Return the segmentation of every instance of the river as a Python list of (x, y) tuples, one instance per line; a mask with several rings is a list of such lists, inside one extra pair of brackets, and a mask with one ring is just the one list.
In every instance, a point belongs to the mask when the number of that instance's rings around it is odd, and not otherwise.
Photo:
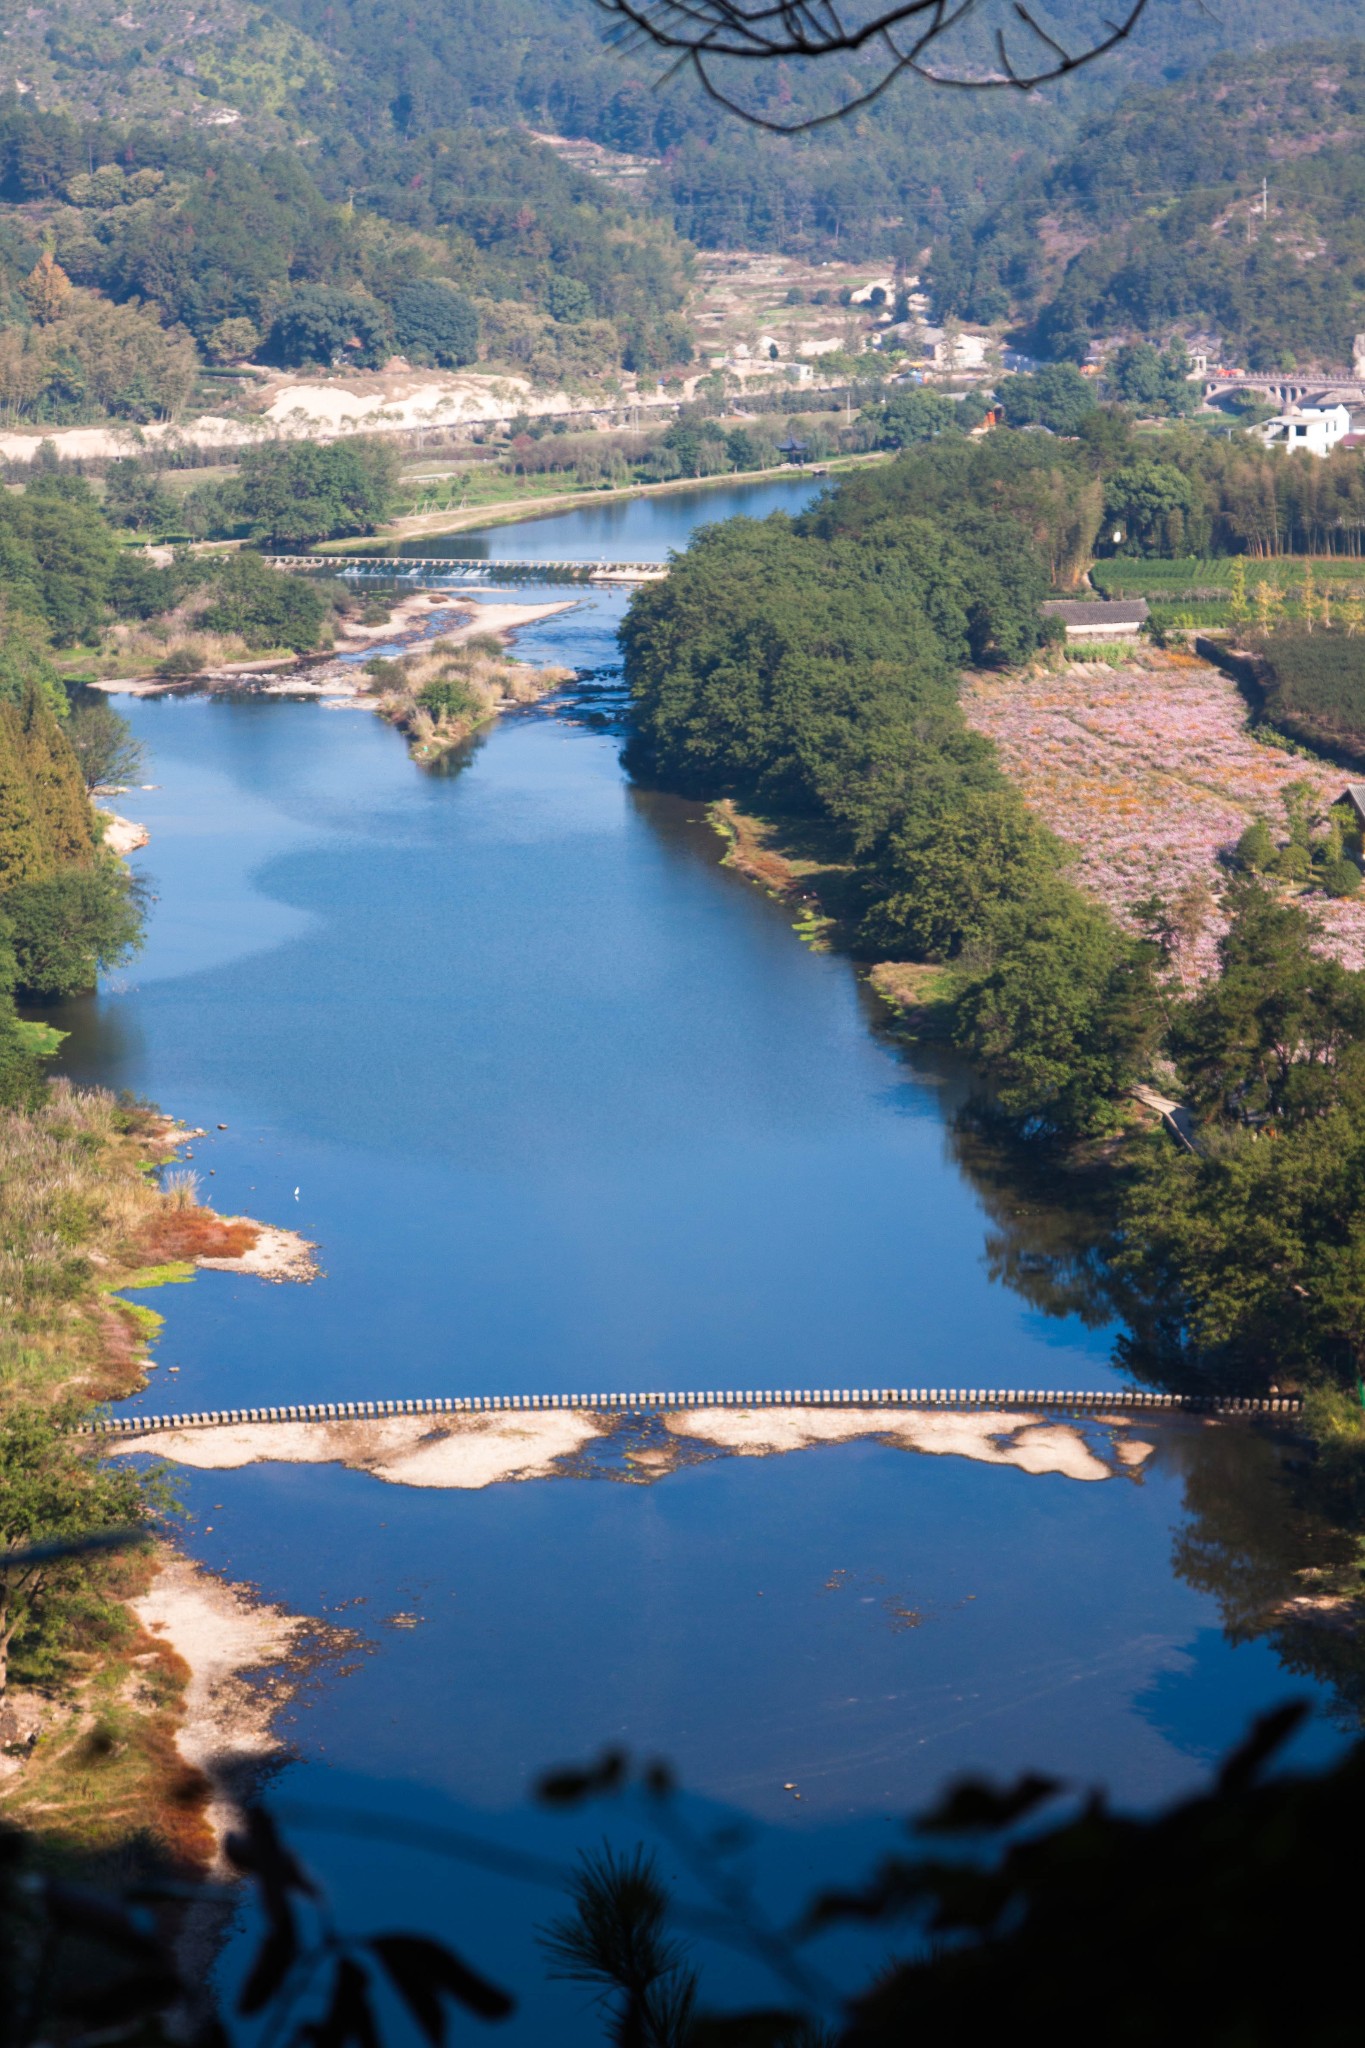
[[(788, 911), (731, 874), (697, 807), (633, 790), (620, 769), (610, 670), (624, 594), (606, 589), (520, 635), (519, 653), (594, 672), (584, 692), (505, 719), (445, 774), (415, 768), (400, 738), (365, 712), (285, 700), (170, 697), (131, 704), (155, 789), (123, 800), (153, 835), (136, 862), (156, 894), (145, 953), (66, 1016), (69, 1071), (149, 1096), (208, 1133), (192, 1160), (216, 1206), (296, 1226), (320, 1244), (325, 1278), (301, 1288), (212, 1274), (148, 1297), (168, 1317), (149, 1391), (131, 1406), (183, 1409), (472, 1392), (891, 1384), (1099, 1387), (1114, 1383), (1113, 1329), (1006, 1285), (1009, 1194), (968, 1173), (951, 1122), (970, 1078), (891, 1042), (848, 963), (803, 946)], [(696, 1812), (753, 1824), (756, 1880), (779, 1907), (891, 1845), (895, 1821), (955, 1770), (1051, 1769), (1144, 1804), (1193, 1785), (1254, 1711), (1297, 1690), (1264, 1639), (1233, 1640), (1218, 1593), (1247, 1569), (1238, 1532), (1274, 1518), (1273, 1449), (1244, 1429), (1156, 1428), (1146, 1461), (1089, 1480), (858, 1441), (768, 1456), (690, 1455), (665, 1472), (605, 1451), (556, 1476), (470, 1488), (400, 1485), (336, 1466), (275, 1463), (181, 1474), (194, 1556), (298, 1613), (344, 1622), (362, 1639), (345, 1670), (324, 1669), (289, 1714), (277, 1798), (437, 1821), (553, 1853), (638, 1826), (630, 1808), (545, 1817), (526, 1802), (537, 1769), (615, 1743), (672, 1761)], [(585, 2045), (601, 2037), (580, 1987), (542, 1984), (527, 1930), (555, 1899), (409, 1848), (363, 1850), (308, 1825), (299, 1840), (352, 1925), (431, 1925), (526, 1994), (506, 2039)], [(800, 505), (813, 486), (796, 481), (587, 509), (487, 535), (493, 555), (658, 557), (704, 518)], [(1320, 1756), (1340, 1739), (1324, 1714), (1299, 1746)], [(717, 1990), (774, 1988), (716, 1961)]]

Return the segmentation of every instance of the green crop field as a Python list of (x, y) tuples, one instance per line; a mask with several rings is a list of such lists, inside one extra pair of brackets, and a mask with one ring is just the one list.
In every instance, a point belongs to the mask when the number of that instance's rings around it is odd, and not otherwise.
[(1365, 765), (1365, 635), (1320, 630), (1311, 634), (1294, 630), (1254, 641), (1253, 648), (1263, 665), (1266, 715), (1272, 723), (1292, 738), (1354, 764)]

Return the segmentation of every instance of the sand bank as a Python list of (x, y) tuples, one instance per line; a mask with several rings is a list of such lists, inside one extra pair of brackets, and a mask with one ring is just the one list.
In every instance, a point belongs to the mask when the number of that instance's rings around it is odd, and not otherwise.
[(1154, 1447), (1131, 1436), (1131, 1417), (1104, 1417), (1084, 1428), (1039, 1413), (781, 1408), (676, 1410), (651, 1419), (643, 1439), (637, 1421), (585, 1410), (470, 1412), (308, 1422), (227, 1424), (110, 1440), (110, 1453), (149, 1452), (198, 1469), (231, 1469), (258, 1462), (339, 1463), (397, 1485), (478, 1488), (505, 1481), (572, 1475), (574, 1459), (594, 1445), (597, 1471), (616, 1469), (623, 1478), (660, 1478), (703, 1453), (761, 1456), (868, 1438), (902, 1450), (937, 1456), (957, 1456), (1038, 1475), (1050, 1474), (1091, 1483), (1138, 1471)]
[(147, 845), (150, 840), (150, 832), (145, 825), (128, 820), (98, 804), (94, 807), (105, 821), (103, 842), (106, 847), (119, 856), (125, 856)]
[(111, 1440), (107, 1448), (114, 1454), (152, 1450), (172, 1461), (201, 1469), (233, 1469), (258, 1462), (339, 1463), (395, 1484), (475, 1490), (501, 1481), (550, 1477), (561, 1459), (573, 1456), (606, 1431), (603, 1419), (582, 1411), (539, 1412), (386, 1417), (367, 1420), (226, 1425)]
[[(678, 1436), (715, 1443), (742, 1455), (763, 1455), (872, 1436), (897, 1447), (930, 1455), (952, 1455), (1038, 1474), (1055, 1473), (1075, 1480), (1095, 1481), (1113, 1478), (1121, 1467), (1100, 1457), (1077, 1426), (1015, 1412), (829, 1410), (766, 1408), (674, 1411), (664, 1416), (665, 1427)], [(1132, 1467), (1143, 1459), (1119, 1455), (1121, 1466)], [(1152, 1446), (1141, 1446), (1144, 1457)]]
[(252, 1772), (281, 1745), (272, 1732), (272, 1720), (295, 1689), (284, 1674), (265, 1684), (248, 1684), (242, 1675), (280, 1665), (295, 1649), (304, 1621), (254, 1599), (246, 1588), (225, 1583), (179, 1553), (167, 1552), (149, 1591), (130, 1604), (148, 1633), (168, 1643), (190, 1669), (182, 1723), (176, 1735), (177, 1747), (186, 1764), (204, 1773), (212, 1788), (207, 1817), (218, 1843), (235, 1820), (236, 1807)]
[(255, 1223), (251, 1218), (223, 1217), (224, 1225), (249, 1221), (257, 1233), (255, 1241), (246, 1251), (231, 1257), (200, 1256), (194, 1261), (201, 1269), (246, 1274), (276, 1283), (312, 1281), (320, 1269), (313, 1255), (318, 1247), (298, 1233), (287, 1229)]
[(152, 697), (175, 692), (244, 690), (254, 694), (369, 704), (368, 681), (362, 661), (338, 657), (357, 654), (368, 646), (401, 642), (401, 652), (411, 652), (436, 637), (453, 645), (484, 634), (502, 637), (540, 619), (574, 607), (579, 598), (536, 603), (489, 602), (461, 594), (456, 601), (449, 592), (422, 591), (398, 600), (382, 625), (349, 627), (340, 637), (331, 657), (284, 657), (225, 665), (196, 675), (171, 680), (148, 676), (105, 678), (89, 685), (107, 694)]

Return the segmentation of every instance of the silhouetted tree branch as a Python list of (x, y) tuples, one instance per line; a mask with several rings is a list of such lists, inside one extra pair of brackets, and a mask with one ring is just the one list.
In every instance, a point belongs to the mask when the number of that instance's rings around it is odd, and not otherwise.
[[(995, 60), (988, 70), (952, 50), (948, 39), (956, 32), (982, 23), (988, 0), (903, 0), (862, 20), (849, 22), (830, 0), (597, 0), (619, 25), (619, 40), (635, 47), (647, 42), (677, 58), (667, 77), (689, 69), (712, 100), (751, 124), (779, 133), (802, 134), (874, 102), (898, 77), (909, 73), (941, 86), (970, 90), (1009, 88), (1026, 91), (1061, 78), (1104, 56), (1129, 37), (1145, 12), (1148, 0), (1129, 0), (1116, 20), (1103, 13), (1075, 47), (1061, 41), (1022, 0), (1009, 0), (1007, 25), (997, 24), (991, 37)], [(827, 112), (790, 119), (775, 118), (746, 106), (719, 81), (716, 67), (727, 61), (760, 64), (861, 54), (870, 56), (879, 68), (871, 84)]]

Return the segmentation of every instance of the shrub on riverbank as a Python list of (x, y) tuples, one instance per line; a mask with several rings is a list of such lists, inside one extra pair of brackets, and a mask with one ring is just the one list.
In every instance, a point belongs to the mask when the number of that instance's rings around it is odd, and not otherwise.
[[(119, 1286), (147, 1285), (165, 1259), (240, 1251), (243, 1228), (199, 1208), (191, 1182), (163, 1188), (151, 1170), (172, 1155), (169, 1125), (147, 1106), (121, 1103), (107, 1092), (58, 1081), (41, 1087), (29, 1103), (0, 1111), (0, 1548), (99, 1535), (117, 1528), (148, 1531), (169, 1500), (159, 1482), (72, 1432), (94, 1402), (127, 1397), (143, 1380), (155, 1315), (119, 1297)], [(5, 1812), (30, 1819), (46, 1837), (85, 1850), (117, 1846), (125, 1865), (203, 1859), (210, 1847), (202, 1822), (202, 1785), (188, 1803), (178, 1800), (188, 1775), (173, 1746), (187, 1672), (163, 1645), (139, 1631), (126, 1604), (147, 1586), (152, 1566), (146, 1551), (134, 1548), (14, 1566), (0, 1578), (0, 1646), (13, 1626), (9, 1693), (0, 1653), (0, 1743), (41, 1736), (20, 1777), (5, 1785)]]

